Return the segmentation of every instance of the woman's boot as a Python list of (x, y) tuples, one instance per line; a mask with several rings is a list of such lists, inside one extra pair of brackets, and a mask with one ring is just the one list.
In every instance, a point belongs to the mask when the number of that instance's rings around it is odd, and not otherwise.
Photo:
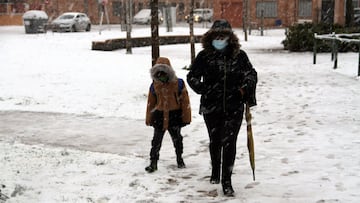
[(186, 168), (185, 164), (182, 157), (181, 156), (179, 157), (178, 155), (177, 160), (177, 164), (178, 168)]
[(145, 168), (145, 170), (149, 173), (151, 173), (157, 170), (157, 160), (151, 160), (151, 161), (150, 165)]
[(212, 184), (219, 184), (220, 182), (220, 166), (216, 165), (213, 165), (212, 168), (212, 172), (210, 180), (211, 185)]
[(234, 196), (234, 192), (231, 182), (231, 180), (224, 180), (226, 181), (222, 181), (223, 192), (225, 196), (231, 197)]

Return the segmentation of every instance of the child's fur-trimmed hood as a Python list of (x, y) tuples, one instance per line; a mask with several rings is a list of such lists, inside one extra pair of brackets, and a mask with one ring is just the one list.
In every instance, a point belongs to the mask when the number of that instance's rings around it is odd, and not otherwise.
[(159, 57), (156, 62), (156, 63), (150, 70), (151, 78), (155, 81), (161, 81), (157, 78), (157, 74), (160, 72), (163, 72), (167, 74), (169, 78), (169, 82), (176, 81), (177, 79), (177, 77), (174, 70), (171, 65), (169, 59), (164, 57)]

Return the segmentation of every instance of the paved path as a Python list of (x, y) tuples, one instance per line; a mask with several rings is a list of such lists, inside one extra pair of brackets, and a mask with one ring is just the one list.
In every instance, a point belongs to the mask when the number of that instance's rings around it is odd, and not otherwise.
[[(92, 115), (81, 115), (57, 113), (32, 112), (16, 111), (0, 111), (0, 141), (11, 142), (18, 142), (30, 144), (40, 144), (65, 147), (69, 147), (92, 151), (117, 153), (123, 155), (128, 153), (137, 154), (147, 154), (150, 146), (147, 140), (151, 140), (152, 133), (152, 129), (146, 126), (143, 120), (125, 120), (121, 118), (109, 117), (104, 118)], [(143, 135), (145, 131), (150, 133)]]

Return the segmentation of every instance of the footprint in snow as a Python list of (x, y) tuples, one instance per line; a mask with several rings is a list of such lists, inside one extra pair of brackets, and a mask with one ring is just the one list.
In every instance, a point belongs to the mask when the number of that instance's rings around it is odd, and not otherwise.
[(217, 197), (218, 195), (218, 193), (216, 189), (210, 191), (206, 191), (200, 190), (196, 192), (203, 194), (202, 195), (202, 196), (213, 197)]
[(327, 200), (321, 199), (323, 200), (319, 200), (315, 203), (336, 203), (341, 201), (337, 199), (325, 199)]
[(245, 189), (251, 189), (255, 187), (255, 186), (260, 184), (260, 182), (252, 182), (254, 183), (247, 184), (245, 187)]
[(300, 172), (296, 170), (294, 171), (290, 171), (286, 173), (281, 174), (281, 176), (287, 176), (295, 174), (298, 174)]
[(282, 158), (281, 161), (281, 163), (286, 164), (288, 164), (289, 161), (288, 158)]

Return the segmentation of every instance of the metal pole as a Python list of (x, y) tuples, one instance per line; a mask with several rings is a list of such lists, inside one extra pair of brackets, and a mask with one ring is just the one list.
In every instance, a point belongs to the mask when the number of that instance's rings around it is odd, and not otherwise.
[(316, 60), (317, 48), (317, 38), (316, 40), (317, 35), (315, 32), (314, 36), (314, 40), (313, 55), (313, 64), (316, 64)]
[(102, 26), (103, 19), (104, 13), (104, 6), (105, 5), (101, 4), (100, 9), (101, 9), (101, 13), (99, 27), (100, 27), (99, 29), (99, 33), (101, 36)]
[(338, 50), (337, 41), (335, 41), (335, 48), (334, 53), (335, 51), (334, 56), (334, 69), (337, 69), (338, 63)]
[(360, 42), (359, 44), (359, 53), (358, 66), (358, 77), (360, 77)]
[[(107, 8), (105, 3), (104, 6), (104, 11), (108, 26), (109, 31), (111, 29), (110, 26), (110, 22), (108, 13)], [(130, 16), (133, 16), (131, 14), (131, 10), (130, 12)]]
[(261, 10), (261, 28), (260, 26), (261, 36), (265, 35), (263, 34), (264, 26), (264, 10)]
[(331, 57), (331, 61), (334, 61), (336, 44), (335, 36), (335, 32), (333, 32), (332, 35), (333, 38), (332, 43), (332, 48)]

